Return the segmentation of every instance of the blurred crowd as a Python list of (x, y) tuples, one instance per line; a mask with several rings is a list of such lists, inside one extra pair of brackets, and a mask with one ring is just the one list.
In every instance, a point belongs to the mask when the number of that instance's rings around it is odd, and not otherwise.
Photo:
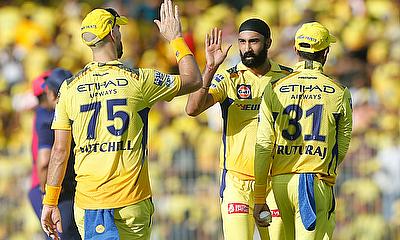
[[(271, 26), (273, 42), (268, 56), (285, 66), (293, 66), (297, 59), (293, 50), (295, 32), (302, 23), (315, 20), (326, 26), (339, 39), (332, 47), (324, 71), (350, 88), (353, 98), (354, 131), (349, 152), (340, 169), (336, 190), (336, 224), (335, 239), (400, 239), (400, 19), (400, 2), (395, 0), (196, 0), (175, 0), (180, 9), (185, 39), (197, 59), (201, 69), (204, 65), (204, 36), (214, 26), (222, 28), (224, 44), (234, 44), (223, 67), (227, 68), (236, 65), (240, 60), (237, 44), (237, 29), (240, 23), (249, 17), (259, 17)], [(76, 73), (91, 60), (90, 50), (80, 40), (80, 24), (83, 16), (95, 7), (114, 7), (120, 14), (130, 17), (129, 25), (121, 27), (124, 47), (123, 62), (132, 67), (155, 68), (165, 72), (176, 73), (177, 67), (174, 56), (170, 48), (160, 35), (153, 20), (158, 17), (159, 0), (145, 0), (85, 1), (69, 0), (13, 1), (7, 0), (0, 3), (0, 223), (0, 239), (42, 239), (39, 224), (27, 200), (27, 192), (30, 187), (32, 112), (37, 103), (31, 89), (32, 80), (46, 70), (56, 67), (63, 67)], [(218, 200), (219, 174), (218, 170), (221, 123), (219, 106), (215, 106), (197, 118), (189, 118), (184, 112), (186, 96), (175, 98), (171, 103), (160, 103), (153, 107), (149, 117), (150, 130), (149, 134), (150, 172), (156, 210), (153, 223), (152, 239), (171, 239), (182, 240), (191, 239), (208, 240), (221, 239), (222, 234)]]

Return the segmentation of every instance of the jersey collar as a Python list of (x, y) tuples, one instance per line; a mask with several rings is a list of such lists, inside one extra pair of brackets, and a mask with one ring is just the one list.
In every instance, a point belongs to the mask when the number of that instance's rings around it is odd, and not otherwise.
[(304, 61), (299, 62), (295, 65), (294, 70), (296, 70), (296, 71), (308, 69), (309, 70), (316, 70), (321, 72), (323, 71), (323, 67), (321, 63), (319, 62), (306, 60)]
[(120, 61), (116, 60), (111, 60), (113, 61), (109, 61), (105, 63), (94, 61), (91, 62), (86, 65), (85, 68), (90, 68), (95, 66), (102, 67), (100, 66), (111, 65), (121, 65), (122, 63)]

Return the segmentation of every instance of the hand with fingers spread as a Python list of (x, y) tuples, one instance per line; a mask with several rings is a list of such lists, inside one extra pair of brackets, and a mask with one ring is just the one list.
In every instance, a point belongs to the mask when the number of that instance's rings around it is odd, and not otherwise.
[(56, 240), (60, 239), (58, 232), (62, 233), (62, 228), (60, 211), (59, 210), (57, 206), (43, 205), (42, 213), (41, 218), (41, 224), (42, 228), (47, 235), (51, 238)]
[(207, 34), (205, 39), (206, 61), (207, 68), (218, 68), (221, 63), (225, 60), (226, 56), (232, 45), (231, 45), (223, 51), (221, 46), (222, 42), (222, 31), (216, 28), (215, 28), (211, 30), (210, 34)]
[(178, 37), (182, 37), (181, 23), (180, 20), (178, 10), (178, 6), (175, 5), (174, 8), (171, 0), (163, 0), (165, 1), (161, 4), (160, 11), (160, 20), (154, 20), (154, 21), (157, 25), (162, 35), (166, 40), (170, 41)]

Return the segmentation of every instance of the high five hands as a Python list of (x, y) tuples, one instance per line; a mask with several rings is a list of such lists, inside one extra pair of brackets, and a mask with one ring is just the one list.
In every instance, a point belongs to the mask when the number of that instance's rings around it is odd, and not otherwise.
[(163, 0), (165, 1), (161, 4), (160, 11), (160, 20), (154, 20), (154, 21), (158, 27), (162, 35), (166, 40), (170, 41), (178, 37), (182, 37), (181, 23), (178, 10), (178, 6), (176, 5), (175, 4), (174, 8), (171, 0)]
[(233, 45), (229, 45), (225, 50), (222, 50), (222, 31), (217, 28), (213, 28), (210, 32), (210, 34), (207, 34), (205, 39), (205, 43), (206, 61), (207, 68), (213, 69), (218, 67), (225, 59), (227, 56), (228, 51), (229, 51), (232, 46)]

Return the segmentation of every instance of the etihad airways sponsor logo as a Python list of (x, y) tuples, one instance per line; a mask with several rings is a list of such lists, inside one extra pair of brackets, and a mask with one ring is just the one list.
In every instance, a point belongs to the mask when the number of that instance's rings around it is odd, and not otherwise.
[(321, 92), (330, 94), (335, 93), (335, 88), (331, 87), (333, 86), (325, 85), (311, 85), (313, 84), (308, 85), (294, 84), (288, 84), (290, 85), (285, 85), (281, 86), (279, 90), (281, 93), (298, 92), (312, 92), (319, 93)]
[(128, 84), (128, 79), (118, 78), (116, 79), (112, 79), (97, 83), (84, 83), (77, 86), (77, 91), (80, 92), (88, 92), (96, 90), (104, 90), (108, 88), (116, 87), (120, 87), (127, 86)]

